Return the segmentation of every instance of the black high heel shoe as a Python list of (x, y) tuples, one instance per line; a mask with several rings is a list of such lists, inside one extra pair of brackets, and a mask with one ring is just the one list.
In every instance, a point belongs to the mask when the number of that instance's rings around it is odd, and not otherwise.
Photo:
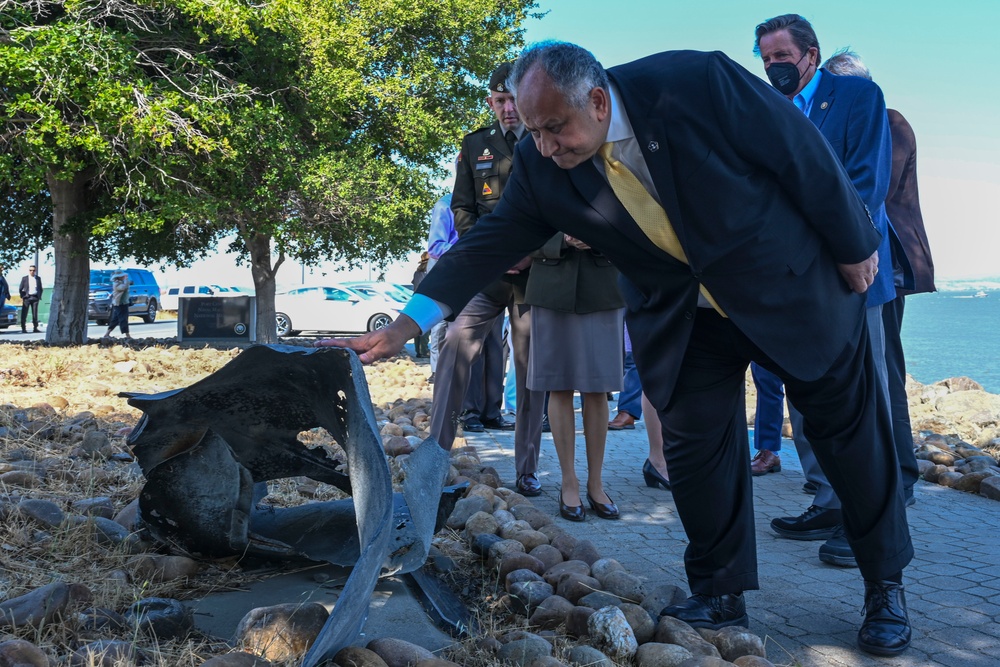
[(586, 521), (586, 512), (582, 504), (578, 506), (570, 506), (564, 503), (561, 488), (559, 495), (560, 497), (559, 512), (562, 517), (568, 520), (578, 522)]
[(619, 519), (620, 515), (619, 510), (612, 500), (608, 497), (610, 502), (608, 504), (596, 502), (588, 492), (586, 496), (591, 508), (598, 517), (604, 519)]
[(662, 476), (651, 463), (648, 458), (644, 464), (642, 470), (644, 480), (647, 487), (654, 488), (661, 486), (668, 491), (672, 489), (670, 481)]

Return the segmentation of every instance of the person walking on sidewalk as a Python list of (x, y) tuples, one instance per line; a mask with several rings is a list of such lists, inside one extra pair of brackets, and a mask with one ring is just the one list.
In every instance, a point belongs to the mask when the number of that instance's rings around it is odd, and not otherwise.
[(26, 326), (28, 312), (30, 308), (32, 316), (33, 328), (33, 333), (39, 333), (38, 309), (38, 305), (42, 297), (43, 291), (42, 281), (36, 274), (38, 268), (34, 265), (30, 265), (28, 269), (28, 275), (22, 277), (19, 288), (19, 294), (22, 300), (21, 316), (20, 319), (22, 333), (27, 333)]
[(131, 340), (129, 329), (129, 305), (130, 298), (129, 279), (126, 272), (119, 270), (112, 275), (111, 311), (109, 317), (107, 330), (103, 336), (109, 339), (116, 325), (127, 340)]

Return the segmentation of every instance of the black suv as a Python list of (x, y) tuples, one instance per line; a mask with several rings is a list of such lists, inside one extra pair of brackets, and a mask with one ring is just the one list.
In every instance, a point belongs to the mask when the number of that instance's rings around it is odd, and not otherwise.
[[(126, 271), (130, 284), (129, 314), (133, 316), (140, 316), (147, 323), (154, 323), (160, 302), (160, 289), (154, 275), (148, 270), (129, 267)], [(106, 325), (110, 316), (110, 302), (114, 270), (90, 270), (90, 278), (88, 312), (88, 319), (93, 320), (99, 325)]]

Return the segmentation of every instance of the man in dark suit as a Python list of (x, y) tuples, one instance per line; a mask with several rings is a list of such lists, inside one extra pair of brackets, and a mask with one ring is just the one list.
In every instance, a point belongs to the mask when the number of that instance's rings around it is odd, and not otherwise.
[[(882, 271), (867, 291), (866, 308), (868, 334), (879, 385), (884, 396), (889, 396), (882, 307), (895, 297), (893, 265), (909, 272), (904, 254), (891, 252), (890, 241), (893, 233), (884, 207), (889, 185), (892, 159), (890, 133), (882, 91), (871, 81), (856, 77), (838, 76), (820, 67), (820, 47), (813, 26), (798, 14), (786, 14), (769, 19), (755, 27), (755, 51), (761, 58), (771, 83), (817, 126), (843, 165), (882, 236), (878, 251)], [(823, 539), (827, 542), (819, 548), (819, 559), (835, 565), (852, 566), (856, 563), (849, 544), (841, 528), (841, 501), (818, 462), (808, 437), (804, 432), (802, 415), (791, 400), (790, 417), (795, 444), (807, 479), (819, 487), (810, 506), (801, 516), (775, 518), (770, 525), (780, 536), (793, 539)], [(901, 469), (904, 497), (911, 498), (918, 473), (912, 443), (896, 450)]]
[[(588, 51), (570, 44), (544, 43), (524, 51), (510, 75), (520, 113), (534, 141), (518, 144), (512, 176), (493, 214), (483, 218), (442, 260), (392, 327), (356, 339), (324, 342), (354, 348), (364, 363), (396, 352), (415, 332), (457, 312), (489, 280), (561, 229), (602, 252), (620, 269), (634, 356), (650, 401), (660, 418), (675, 503), (690, 541), (684, 557), (692, 597), (661, 612), (702, 628), (748, 624), (743, 592), (758, 588), (751, 482), (743, 397), (745, 371), (751, 359), (777, 373), (805, 417), (805, 428), (844, 505), (844, 523), (866, 582), (866, 614), (858, 639), (864, 651), (898, 654), (909, 644), (910, 632), (901, 580), (912, 554), (886, 404), (879, 400), (864, 314), (865, 292), (875, 278), (880, 237), (840, 162), (809, 120), (775, 91), (721, 53), (666, 52), (605, 71)], [(836, 463), (840, 460), (865, 460), (864, 469), (845, 475)]]
[[(522, 255), (523, 261), (513, 268), (501, 279), (480, 287), (482, 291), (468, 302), (448, 328), (438, 357), (430, 431), (444, 448), (450, 449), (454, 440), (459, 416), (468, 405), (466, 394), (482, 395), (483, 421), (466, 422), (466, 429), (482, 431), (485, 427), (513, 431), (518, 490), (525, 495), (538, 496), (542, 491), (536, 474), (541, 441), (544, 393), (529, 391), (526, 387), (530, 334), (530, 312), (523, 299), (530, 259)], [(496, 118), (494, 124), (465, 136), (456, 167), (456, 177), (451, 200), (455, 229), (460, 238), (468, 233), (496, 206), (510, 177), (515, 143), (524, 131), (513, 96), (505, 85), (510, 63), (504, 63), (495, 70), (489, 83), (490, 94), (488, 100)], [(506, 309), (509, 315), (516, 380), (516, 424), (503, 420), (499, 405), (504, 380), (501, 340), (502, 314)], [(470, 381), (476, 382), (473, 367), (483, 356), (484, 343), (495, 342), (477, 384), (489, 383), (491, 392), (480, 386), (470, 389)], [(497, 364), (495, 373), (488, 369), (490, 358)], [(455, 282), (464, 282), (465, 277), (458, 277)]]
[(41, 299), (43, 291), (41, 280), (36, 274), (36, 266), (30, 265), (28, 271), (28, 275), (22, 277), (19, 287), (19, 294), (22, 300), (22, 306), (20, 319), (21, 323), (22, 333), (27, 333), (26, 326), (28, 311), (30, 310), (32, 315), (33, 329), (33, 333), (39, 333), (38, 310), (38, 304)]

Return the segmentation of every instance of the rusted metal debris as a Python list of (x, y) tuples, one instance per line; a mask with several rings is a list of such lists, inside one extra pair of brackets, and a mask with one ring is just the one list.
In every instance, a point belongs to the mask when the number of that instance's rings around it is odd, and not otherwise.
[[(140, 496), (140, 517), (156, 539), (191, 553), (214, 557), (254, 555), (271, 559), (307, 559), (354, 567), (341, 595), (319, 637), (302, 662), (303, 667), (317, 666), (353, 641), (362, 629), (378, 576), (416, 571), (426, 559), (449, 462), (448, 453), (429, 437), (407, 459), (402, 493), (393, 493), (390, 472), (377, 428), (363, 369), (354, 352), (338, 348), (310, 349), (287, 346), (252, 346), (214, 374), (186, 388), (155, 394), (121, 394), (145, 414), (127, 440), (147, 480)], [(328, 483), (353, 495), (348, 499), (281, 508), (259, 506), (269, 480), (302, 476)], [(325, 428), (346, 452), (348, 473), (321, 448), (310, 449), (297, 439), (299, 433), (317, 427)]]

